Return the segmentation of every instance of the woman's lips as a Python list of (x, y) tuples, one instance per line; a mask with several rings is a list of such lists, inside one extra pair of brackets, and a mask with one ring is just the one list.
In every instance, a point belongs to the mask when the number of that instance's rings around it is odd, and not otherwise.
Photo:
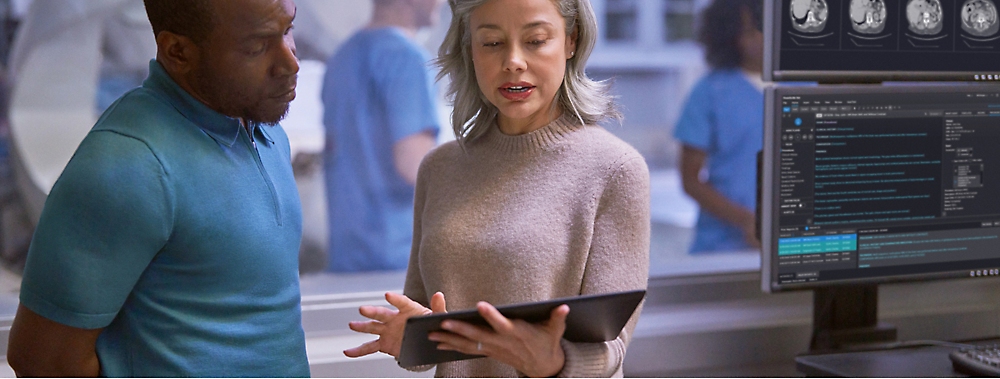
[(500, 94), (505, 98), (512, 101), (519, 101), (528, 98), (536, 87), (529, 84), (531, 83), (506, 83), (499, 88)]

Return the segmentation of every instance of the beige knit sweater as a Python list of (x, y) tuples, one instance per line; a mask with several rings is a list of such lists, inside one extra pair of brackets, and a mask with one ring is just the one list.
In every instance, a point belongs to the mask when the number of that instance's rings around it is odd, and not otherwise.
[[(443, 291), (450, 311), (474, 308), (477, 301), (487, 301), (495, 306), (587, 294), (593, 294), (647, 288), (650, 228), (649, 175), (644, 159), (634, 149), (599, 126), (583, 126), (566, 115), (539, 130), (519, 136), (506, 136), (494, 125), (489, 132), (462, 148), (454, 141), (432, 151), (421, 163), (416, 186), (414, 237), (404, 292), (408, 297), (427, 305), (433, 292)], [(562, 340), (566, 361), (560, 377), (601, 377), (622, 376), (622, 362), (639, 314), (638, 309), (617, 339), (602, 343), (573, 343)], [(522, 375), (512, 367), (487, 357), (439, 364), (435, 375), (450, 377), (512, 377)]]

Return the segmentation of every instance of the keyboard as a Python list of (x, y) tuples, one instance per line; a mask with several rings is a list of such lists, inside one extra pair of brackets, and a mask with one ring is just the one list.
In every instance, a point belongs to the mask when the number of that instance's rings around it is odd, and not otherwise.
[(1000, 344), (986, 345), (964, 348), (953, 351), (949, 354), (954, 370), (972, 376), (979, 376), (1000, 377)]

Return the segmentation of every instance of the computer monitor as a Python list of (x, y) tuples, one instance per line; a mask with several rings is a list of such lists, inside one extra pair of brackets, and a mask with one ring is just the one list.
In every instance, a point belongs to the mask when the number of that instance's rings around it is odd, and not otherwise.
[(817, 297), (816, 324), (841, 324), (840, 316), (867, 312), (861, 325), (876, 329), (874, 284), (891, 282), (959, 278), (980, 278), (1000, 275), (1000, 148), (1000, 85), (923, 85), (864, 85), (767, 88), (765, 96), (765, 135), (761, 174), (762, 286), (765, 292), (811, 289), (824, 296), (832, 289), (845, 291), (853, 304), (836, 315)]
[(969, 81), (1000, 81), (1000, 68), (996, 64), (1000, 59), (1000, 20), (995, 0), (765, 0), (764, 19), (765, 52), (764, 57), (764, 80), (783, 81), (814, 81), (836, 83), (922, 80)]

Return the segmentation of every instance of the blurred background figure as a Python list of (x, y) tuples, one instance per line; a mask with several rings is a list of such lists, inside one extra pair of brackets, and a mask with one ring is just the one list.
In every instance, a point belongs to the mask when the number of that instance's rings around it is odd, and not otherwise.
[(436, 112), (434, 77), (429, 65), (430, 56), (414, 39), (418, 30), (436, 24), (442, 0), (375, 0), (372, 21), (343, 44), (328, 61), (322, 92), (326, 138), (324, 161), (328, 199), (329, 241), (329, 272), (345, 272), (405, 269), (408, 261), (412, 236), (414, 187), (420, 161), (435, 145), (440, 127)]
[(697, 83), (691, 92), (675, 130), (675, 136), (682, 144), (680, 171), (685, 192), (698, 202), (700, 207), (694, 240), (690, 248), (691, 253), (744, 250), (761, 247), (755, 233), (755, 217), (756, 153), (762, 148), (763, 112), (763, 82), (761, 78), (763, 49), (762, 19), (762, 0), (715, 0), (703, 11), (698, 38), (705, 48), (706, 61), (711, 68), (710, 72)]
[(12, 39), (13, 32), (16, 28), (16, 22), (14, 4), (9, 0), (2, 0), (0, 4), (0, 257), (6, 258), (7, 252), (17, 250), (17, 255), (22, 257), (27, 245), (23, 232), (21, 241), (10, 242), (12, 236), (6, 231), (12, 228), (4, 226), (14, 223), (13, 218), (24, 214), (23, 210), (14, 211), (15, 207), (19, 208), (16, 199), (16, 194), (12, 178), (11, 167), (9, 161), (9, 128), (6, 118), (7, 90), (5, 70), (7, 57)]
[(117, 12), (111, 12), (105, 21), (102, 45), (103, 60), (101, 64), (96, 105), (99, 113), (104, 111), (117, 99), (128, 91), (141, 85), (148, 74), (149, 61), (155, 54), (156, 40), (149, 31), (150, 27), (142, 2), (138, 1), (123, 2)]
[(22, 270), (33, 228), (30, 218), (16, 191), (12, 162), (12, 146), (8, 116), (10, 93), (10, 78), (7, 72), (8, 62), (16, 31), (31, 4), (31, 0), (0, 0), (0, 264), (17, 272)]

